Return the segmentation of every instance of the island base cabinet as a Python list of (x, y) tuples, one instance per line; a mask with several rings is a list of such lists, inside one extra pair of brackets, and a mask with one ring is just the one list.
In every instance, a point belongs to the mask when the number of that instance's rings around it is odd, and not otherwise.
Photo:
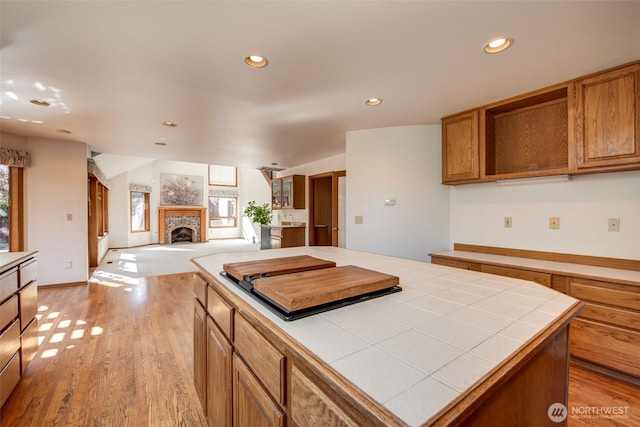
[(232, 417), (232, 408), (233, 404), (232, 397), (232, 347), (222, 333), (217, 327), (211, 318), (207, 318), (207, 379), (206, 390), (207, 396), (206, 413), (209, 427), (220, 426), (230, 426)]
[(291, 372), (291, 419), (299, 426), (319, 427), (322, 426), (354, 426), (359, 425), (350, 417), (328, 396), (310, 379), (294, 366)]
[(469, 415), (460, 414), (447, 426), (465, 426), (482, 427), (505, 426), (545, 426), (549, 425), (566, 426), (566, 421), (555, 420), (551, 421), (548, 414), (549, 407), (556, 402), (567, 406), (568, 394), (568, 345), (569, 337), (567, 326), (558, 333), (547, 341), (544, 345), (528, 362), (502, 383), (495, 383), (492, 389), (484, 391), (484, 399), (479, 399)]
[(244, 362), (239, 357), (233, 354), (233, 390), (234, 400), (233, 411), (234, 427), (285, 427), (285, 414), (275, 402), (273, 402), (268, 393), (254, 376)]

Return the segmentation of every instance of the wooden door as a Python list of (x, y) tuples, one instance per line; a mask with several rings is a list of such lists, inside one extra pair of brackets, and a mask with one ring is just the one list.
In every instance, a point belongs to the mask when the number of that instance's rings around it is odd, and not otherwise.
[(339, 215), (338, 178), (346, 176), (346, 171), (339, 171), (310, 176), (309, 179), (309, 246), (339, 246), (339, 234), (338, 221)]

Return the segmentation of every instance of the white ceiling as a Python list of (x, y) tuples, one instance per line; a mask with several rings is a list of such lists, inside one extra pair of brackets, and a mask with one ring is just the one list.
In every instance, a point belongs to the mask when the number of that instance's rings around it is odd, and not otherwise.
[[(287, 168), (345, 152), (346, 131), (401, 125), (438, 124), (442, 116), (640, 59), (640, 1), (298, 1), (0, 1), (1, 131), (17, 134), (86, 142), (93, 151), (128, 156), (254, 167), (275, 163)], [(488, 40), (502, 35), (515, 38), (513, 47), (502, 54), (486, 55), (481, 49)], [(259, 70), (245, 66), (243, 58), (251, 53), (267, 56), (270, 66)], [(383, 105), (368, 108), (363, 101), (371, 96), (383, 98)], [(50, 108), (31, 105), (31, 98), (51, 101)], [(176, 121), (178, 128), (162, 127), (161, 121)], [(71, 135), (56, 134), (55, 129), (70, 129)], [(153, 144), (164, 140), (165, 148)]]

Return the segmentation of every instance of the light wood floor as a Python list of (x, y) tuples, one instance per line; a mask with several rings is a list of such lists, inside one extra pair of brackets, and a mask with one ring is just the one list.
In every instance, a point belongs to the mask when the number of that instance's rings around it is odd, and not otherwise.
[[(80, 426), (205, 426), (205, 421), (193, 384), (192, 364), (193, 358), (192, 338), (193, 294), (190, 273), (91, 284), (83, 286), (39, 290), (40, 349), (19, 384), (0, 412), (0, 427)], [(570, 373), (569, 411), (574, 407), (627, 407), (627, 419), (608, 420), (599, 418), (568, 418), (569, 427), (617, 425), (640, 426), (640, 388), (572, 365)]]

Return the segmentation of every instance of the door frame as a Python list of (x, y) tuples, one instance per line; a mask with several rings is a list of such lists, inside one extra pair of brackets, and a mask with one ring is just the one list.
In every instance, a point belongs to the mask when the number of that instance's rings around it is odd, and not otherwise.
[(308, 238), (309, 246), (315, 246), (315, 219), (314, 215), (315, 185), (315, 180), (330, 177), (332, 178), (331, 185), (331, 190), (332, 210), (331, 217), (332, 225), (331, 236), (332, 246), (338, 247), (338, 178), (341, 177), (346, 176), (346, 170), (329, 172), (308, 176), (309, 201), (308, 199), (309, 212), (308, 215), (309, 219)]

